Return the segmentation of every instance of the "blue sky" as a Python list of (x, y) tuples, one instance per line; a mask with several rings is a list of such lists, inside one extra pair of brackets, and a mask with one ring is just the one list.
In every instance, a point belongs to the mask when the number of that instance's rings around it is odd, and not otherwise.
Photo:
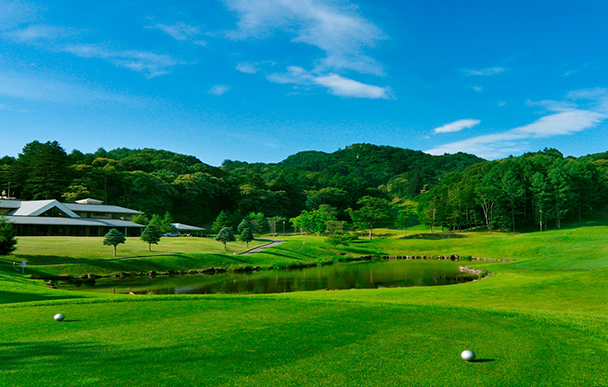
[(603, 0), (483, 2), (479, 1), (263, 0), (140, 1), (0, 0), (0, 155), (16, 156), (27, 142), (57, 140), (68, 151), (94, 152), (98, 148), (157, 148), (193, 155), (210, 164), (219, 166), (224, 159), (275, 162), (301, 150), (333, 151), (360, 142), (422, 150), (436, 155), (463, 151), (494, 159), (552, 147), (572, 156), (608, 151), (608, 43), (608, 2)]

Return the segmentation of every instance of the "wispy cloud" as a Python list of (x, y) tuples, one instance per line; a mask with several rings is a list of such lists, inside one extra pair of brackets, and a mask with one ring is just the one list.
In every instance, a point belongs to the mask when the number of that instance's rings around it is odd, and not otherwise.
[(543, 117), (533, 123), (504, 132), (495, 134), (485, 135), (447, 144), (428, 150), (427, 153), (438, 155), (446, 153), (452, 153), (463, 152), (472, 153), (485, 158), (496, 158), (503, 157), (511, 153), (520, 152), (526, 149), (528, 140), (538, 138), (546, 138), (559, 135), (570, 135), (595, 126), (608, 117), (606, 114), (584, 110), (571, 110)]
[(229, 38), (240, 39), (252, 37), (261, 38), (271, 35), (273, 31), (280, 30), (294, 35), (292, 41), (316, 46), (325, 52), (326, 57), (318, 61), (315, 72), (348, 70), (379, 75), (383, 74), (383, 68), (377, 61), (365, 54), (364, 50), (374, 46), (385, 37), (378, 27), (361, 16), (357, 8), (343, 1), (303, 0), (224, 0), (227, 6), (239, 16), (238, 30), (228, 33)]
[(215, 85), (207, 92), (210, 94), (212, 94), (218, 96), (222, 95), (230, 90), (230, 87), (226, 85)]
[(503, 73), (507, 70), (506, 69), (501, 67), (495, 67), (491, 68), (488, 68), (479, 70), (467, 69), (461, 70), (468, 76), (490, 76), (498, 74)]
[(94, 101), (111, 101), (125, 103), (130, 103), (137, 102), (136, 99), (103, 91), (93, 88), (68, 82), (64, 82), (53, 79), (46, 76), (29, 74), (22, 74), (12, 70), (8, 70), (0, 68), (0, 96), (8, 97), (23, 100), (41, 101), (64, 104), (79, 104)]
[(470, 119), (461, 119), (434, 129), (434, 133), (447, 133), (456, 132), (460, 131), (464, 129), (471, 128), (477, 125), (481, 122), (480, 120)]
[(594, 66), (595, 64), (595, 62), (591, 62), (578, 66), (577, 68), (569, 70), (564, 73), (564, 76), (568, 76), (573, 75), (585, 70), (590, 67)]
[[(174, 66), (182, 63), (168, 55), (162, 55), (147, 51), (116, 49), (105, 45), (87, 44), (76, 42), (80, 36), (82, 31), (78, 31), (74, 29), (51, 25), (34, 23), (38, 16), (35, 12), (35, 8), (27, 3), (16, 0), (0, 0), (0, 32), (2, 37), (19, 44), (29, 45), (44, 50), (58, 52), (66, 52), (84, 58), (94, 58), (106, 60), (116, 66), (130, 69), (142, 73), (151, 78), (168, 73), (169, 69)], [(171, 30), (171, 26), (166, 26), (167, 33), (171, 32), (176, 36), (184, 36), (195, 33), (192, 27), (177, 23)]]
[(10, 30), (3, 33), (3, 36), (8, 38), (18, 43), (33, 44), (43, 43), (56, 41), (62, 38), (75, 35), (76, 32), (72, 30), (60, 27), (40, 24), (41, 25), (31, 25), (21, 29)]
[(160, 30), (164, 32), (175, 39), (179, 41), (189, 41), (195, 44), (205, 46), (206, 42), (198, 38), (202, 33), (200, 27), (187, 24), (183, 22), (179, 22), (174, 24), (157, 24), (150, 26), (145, 27), (151, 29), (156, 29)]
[(79, 57), (88, 58), (95, 58), (107, 60), (111, 63), (116, 66), (127, 68), (139, 72), (143, 73), (149, 78), (151, 78), (168, 73), (168, 69), (181, 63), (167, 55), (161, 55), (145, 51), (127, 50), (117, 50), (100, 46), (88, 44), (77, 44), (59, 48), (59, 50), (70, 53)]
[[(249, 38), (264, 39), (278, 31), (291, 35), (291, 43), (304, 43), (318, 48), (324, 52), (325, 56), (315, 61), (312, 70), (306, 70), (299, 66), (287, 66), (287, 73), (274, 73), (266, 75), (267, 79), (277, 83), (301, 85), (309, 87), (323, 87), (331, 94), (342, 97), (380, 99), (391, 99), (390, 88), (367, 84), (346, 77), (340, 73), (351, 71), (363, 74), (384, 75), (382, 65), (366, 53), (367, 49), (375, 47), (378, 42), (386, 38), (380, 29), (361, 15), (357, 7), (345, 1), (321, 0), (223, 0), (229, 9), (235, 12), (238, 18), (238, 29), (227, 33), (228, 37), (235, 40)], [(258, 63), (241, 62), (235, 68), (244, 73), (256, 74), (262, 70)]]
[(290, 66), (287, 73), (277, 74), (279, 73), (271, 74), (267, 77), (270, 81), (277, 83), (303, 85), (311, 87), (323, 87), (327, 89), (330, 94), (345, 97), (376, 99), (391, 99), (390, 88), (386, 87), (380, 87), (363, 83), (334, 74), (318, 75), (312, 73), (300, 67)]
[(38, 11), (36, 6), (28, 2), (16, 0), (0, 0), (0, 30), (12, 29), (17, 27), (24, 22), (31, 22), (37, 19), (37, 15)]
[(546, 112), (551, 113), (529, 124), (499, 133), (474, 137), (464, 140), (446, 144), (430, 149), (426, 153), (437, 154), (463, 152), (472, 153), (485, 158), (497, 158), (524, 151), (529, 149), (530, 141), (535, 139), (571, 135), (596, 126), (608, 118), (608, 89), (602, 88), (576, 90), (569, 92), (562, 101), (547, 100), (539, 101), (527, 101), (526, 105), (542, 107)]
[(552, 100), (532, 101), (528, 100), (525, 105), (532, 106), (536, 106), (541, 107), (546, 110), (552, 112), (557, 112), (568, 111), (576, 108), (576, 104), (570, 101), (556, 101)]

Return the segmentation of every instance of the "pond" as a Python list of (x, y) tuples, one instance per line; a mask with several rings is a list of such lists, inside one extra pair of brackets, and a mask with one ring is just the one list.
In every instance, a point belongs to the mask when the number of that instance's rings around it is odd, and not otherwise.
[(94, 285), (88, 284), (77, 285), (60, 284), (59, 288), (86, 291), (115, 293), (156, 294), (176, 294), (251, 293), (255, 294), (321, 290), (348, 289), (359, 289), (391, 287), (431, 286), (455, 284), (472, 281), (478, 276), (459, 272), (458, 263), (449, 261), (431, 261), (391, 260), (389, 261), (363, 261), (337, 264), (303, 269), (283, 270), (272, 270), (248, 273), (230, 273), (210, 275), (203, 274), (153, 277), (99, 278)]

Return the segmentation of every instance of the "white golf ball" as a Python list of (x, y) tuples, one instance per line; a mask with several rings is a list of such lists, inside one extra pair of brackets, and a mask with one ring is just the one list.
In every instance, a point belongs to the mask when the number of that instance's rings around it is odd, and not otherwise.
[(63, 321), (65, 318), (64, 314), (59, 313), (54, 316), (54, 319), (57, 321)]
[(461, 355), (462, 359), (466, 361), (470, 361), (474, 360), (476, 356), (474, 352), (470, 350), (464, 350)]

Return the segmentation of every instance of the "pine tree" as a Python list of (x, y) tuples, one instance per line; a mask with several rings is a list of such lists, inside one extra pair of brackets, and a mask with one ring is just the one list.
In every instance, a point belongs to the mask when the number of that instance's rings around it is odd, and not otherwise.
[(219, 233), (223, 228), (230, 227), (231, 225), (230, 217), (228, 215), (223, 209), (218, 215), (215, 221), (212, 226), (212, 230), (217, 233)]
[(4, 216), (0, 216), (0, 256), (7, 255), (15, 251), (17, 243), (16, 235), (16, 231), (14, 227)]
[(220, 230), (215, 238), (215, 240), (222, 242), (224, 245), (224, 249), (227, 250), (227, 248), (226, 243), (236, 241), (236, 239), (232, 230), (233, 229), (229, 227), (225, 227)]
[(123, 244), (127, 241), (125, 237), (122, 233), (115, 229), (111, 229), (104, 237), (103, 244), (107, 246), (113, 246), (113, 256), (116, 257), (116, 253), (117, 245), (119, 244)]

